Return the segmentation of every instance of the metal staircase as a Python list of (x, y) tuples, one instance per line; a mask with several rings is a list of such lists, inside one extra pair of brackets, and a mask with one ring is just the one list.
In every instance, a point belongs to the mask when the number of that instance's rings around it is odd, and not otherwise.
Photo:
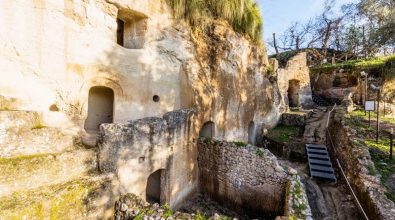
[(335, 171), (334, 170), (332, 166), (332, 164), (330, 160), (329, 154), (325, 145), (307, 144), (306, 143), (306, 148), (308, 157), (308, 161), (310, 170), (311, 177), (315, 177), (320, 178), (336, 181)]

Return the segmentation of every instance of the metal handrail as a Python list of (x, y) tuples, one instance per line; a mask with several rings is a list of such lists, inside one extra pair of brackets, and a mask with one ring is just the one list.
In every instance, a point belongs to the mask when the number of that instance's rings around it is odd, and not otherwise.
[(331, 111), (330, 109), (327, 120), (326, 129), (328, 129), (331, 115), (333, 111), (334, 111), (337, 106), (336, 102), (332, 109)]
[[(341, 171), (341, 173), (345, 180), (356, 202), (359, 209), (362, 213), (365, 219), (368, 220), (370, 220), (369, 219), (365, 212), (356, 195), (353, 189), (352, 188), (350, 183), (346, 175), (345, 174), (340, 162), (337, 158), (336, 158), (336, 160), (337, 164)], [(326, 130), (328, 134), (330, 140), (331, 146), (335, 153), (335, 156), (337, 157), (337, 152), (334, 144), (332, 138), (331, 134), (328, 128), (329, 128), (329, 124), (332, 112), (334, 111), (337, 105), (335, 104), (332, 109), (328, 114), (327, 124), (326, 126)]]

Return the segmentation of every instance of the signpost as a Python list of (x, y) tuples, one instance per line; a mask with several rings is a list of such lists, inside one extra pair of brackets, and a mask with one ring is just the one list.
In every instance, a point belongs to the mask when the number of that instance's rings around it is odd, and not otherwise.
[(379, 129), (380, 121), (379, 123), (380, 111), (380, 101), (381, 91), (380, 87), (378, 87), (377, 94), (377, 117), (376, 132), (376, 143), (380, 142), (379, 141)]
[(368, 111), (369, 113), (369, 127), (371, 124), (371, 111), (375, 111), (375, 101), (365, 101), (365, 111)]
[[(368, 73), (367, 73), (364, 71), (363, 71), (360, 73), (362, 77), (365, 77), (365, 84), (364, 88), (365, 86), (364, 90), (365, 88), (364, 94), (365, 92), (364, 97), (364, 102), (366, 103), (368, 96), (367, 97), (368, 89)], [(366, 115), (366, 109), (365, 111), (365, 117)], [(362, 92), (361, 95), (362, 97)], [(366, 108), (366, 105), (365, 106)]]

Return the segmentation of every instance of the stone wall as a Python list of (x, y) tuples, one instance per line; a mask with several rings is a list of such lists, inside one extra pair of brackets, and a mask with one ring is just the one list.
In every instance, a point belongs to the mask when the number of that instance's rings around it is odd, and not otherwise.
[[(307, 63), (306, 53), (303, 52), (290, 59), (287, 64), (285, 68), (281, 68), (277, 70), (278, 82), (278, 86), (280, 91), (281, 97), (281, 104), (287, 108), (289, 107), (290, 101), (293, 98), (297, 105), (305, 108), (309, 108), (313, 105), (311, 88), (310, 81), (310, 72)], [(296, 83), (298, 88), (293, 89), (296, 91), (289, 93), (290, 89), (290, 84), (292, 87), (292, 82)], [(289, 97), (290, 93), (292, 96), (294, 97)]]
[(269, 216), (274, 214), (274, 216), (284, 214), (285, 187), (287, 182), (287, 174), (284, 170), (278, 163), (276, 157), (267, 150), (251, 146), (241, 147), (229, 142), (221, 142), (209, 139), (199, 139), (198, 144), (198, 156), (200, 187), (201, 191), (209, 194), (218, 200), (232, 205), (236, 208), (247, 210), (254, 213), (261, 214)]
[(307, 156), (305, 146), (305, 142), (302, 140), (293, 140), (289, 141), (286, 143), (282, 143), (271, 138), (266, 136), (265, 136), (261, 139), (263, 140), (258, 143), (258, 146), (267, 149), (275, 155), (276, 157), (283, 158), (290, 161), (297, 162), (306, 163), (307, 161)]
[(307, 111), (305, 112), (288, 112), (281, 115), (281, 118), (279, 124), (289, 126), (293, 126), (304, 127), (306, 124), (307, 119), (311, 116), (311, 112), (307, 112)]
[(160, 186), (161, 190), (160, 200), (161, 204), (169, 203), (172, 208), (176, 208), (187, 196), (196, 191), (198, 182), (197, 178), (196, 153), (196, 146), (190, 137), (192, 110), (180, 110), (165, 114), (162, 118), (153, 117), (130, 121), (126, 123), (110, 124), (103, 124), (101, 127), (99, 143), (99, 171), (106, 173), (113, 173), (119, 182), (121, 194), (132, 193), (146, 200), (147, 181), (150, 175), (158, 170), (164, 170), (164, 177), (162, 177)]
[(367, 148), (363, 148), (356, 146), (350, 138), (351, 131), (349, 127), (346, 126), (343, 120), (344, 112), (338, 109), (335, 114), (335, 118), (331, 123), (329, 128), (331, 132), (331, 136), (335, 146), (337, 154), (336, 156), (342, 165), (348, 179), (360, 202), (366, 213), (370, 219), (394, 219), (395, 215), (395, 208), (394, 203), (387, 199), (380, 185), (380, 180), (378, 176), (369, 175), (369, 171), (367, 167), (371, 166), (372, 162), (370, 156), (370, 154)]

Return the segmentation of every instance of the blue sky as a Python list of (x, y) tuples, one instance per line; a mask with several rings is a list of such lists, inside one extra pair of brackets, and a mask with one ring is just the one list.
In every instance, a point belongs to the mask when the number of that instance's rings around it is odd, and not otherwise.
[[(271, 37), (274, 32), (279, 35), (291, 24), (297, 21), (300, 22), (306, 21), (307, 19), (316, 15), (322, 10), (325, 0), (257, 0), (258, 4), (260, 5), (264, 20), (264, 39), (266, 40)], [(344, 4), (353, 2), (357, 2), (357, 0), (337, 0), (337, 5), (339, 6)]]

